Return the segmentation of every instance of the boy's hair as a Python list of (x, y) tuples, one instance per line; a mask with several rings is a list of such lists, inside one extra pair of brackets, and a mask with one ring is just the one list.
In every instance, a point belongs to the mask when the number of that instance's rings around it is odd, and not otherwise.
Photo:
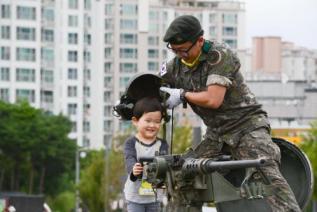
[(133, 109), (133, 116), (137, 118), (138, 119), (145, 113), (159, 111), (161, 112), (163, 119), (163, 108), (160, 102), (157, 98), (153, 97), (145, 97), (137, 101)]

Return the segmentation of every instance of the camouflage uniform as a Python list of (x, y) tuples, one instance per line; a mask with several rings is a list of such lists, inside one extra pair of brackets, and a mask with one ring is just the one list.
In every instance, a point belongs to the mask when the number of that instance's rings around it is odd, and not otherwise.
[(207, 129), (204, 139), (194, 150), (199, 156), (206, 157), (210, 157), (221, 154), (224, 145), (228, 146), (232, 155), (237, 159), (255, 159), (261, 157), (272, 159), (272, 165), (263, 168), (264, 172), (271, 181), (274, 188), (274, 195), (267, 198), (269, 203), (274, 211), (300, 211), (294, 195), (288, 184), (279, 171), (278, 165), (280, 161), (280, 151), (278, 146), (272, 142), (270, 135), (270, 126), (267, 119), (267, 115), (248, 88), (245, 83), (243, 77), (239, 71), (240, 63), (235, 54), (228, 48), (222, 44), (205, 41), (198, 63), (195, 67), (189, 68), (185, 65), (176, 57), (163, 67), (160, 74), (164, 81), (173, 87), (178, 88), (193, 92), (198, 92), (206, 90), (207, 86), (215, 84), (223, 86), (227, 88), (223, 103), (218, 109), (205, 108), (200, 106), (189, 103), (195, 113), (201, 117), (207, 127)]

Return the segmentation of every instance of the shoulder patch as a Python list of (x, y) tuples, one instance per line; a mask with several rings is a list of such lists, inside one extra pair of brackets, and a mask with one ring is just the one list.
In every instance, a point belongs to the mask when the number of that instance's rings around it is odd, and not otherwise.
[(160, 76), (162, 76), (166, 74), (167, 72), (167, 62), (163, 62), (161, 68), (160, 72)]
[(216, 65), (220, 63), (222, 59), (222, 56), (220, 51), (216, 49), (213, 49), (210, 53), (210, 64), (212, 65)]

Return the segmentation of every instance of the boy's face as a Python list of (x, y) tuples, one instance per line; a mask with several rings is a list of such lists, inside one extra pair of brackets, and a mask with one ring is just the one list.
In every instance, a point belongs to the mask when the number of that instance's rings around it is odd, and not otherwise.
[(137, 120), (134, 116), (132, 119), (132, 121), (134, 125), (137, 129), (137, 135), (138, 135), (140, 139), (145, 139), (142, 141), (154, 141), (159, 131), (161, 123), (162, 116), (160, 111), (154, 111), (156, 112), (151, 112), (145, 113), (138, 119)]

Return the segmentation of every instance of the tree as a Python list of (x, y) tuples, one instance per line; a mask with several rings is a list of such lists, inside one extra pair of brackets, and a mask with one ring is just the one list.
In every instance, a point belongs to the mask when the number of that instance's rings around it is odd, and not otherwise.
[(68, 138), (71, 127), (70, 121), (61, 115), (56, 116), (48, 114), (41, 110), (33, 108), (26, 102), (21, 102), (17, 104), (9, 104), (4, 102), (0, 102), (0, 163), (1, 167), (0, 172), (0, 190), (15, 191), (19, 191), (32, 194), (37, 193), (45, 193), (53, 196), (64, 190), (66, 185), (72, 184), (64, 181), (68, 181), (73, 178), (74, 162), (76, 147), (76, 143)]
[[(309, 131), (306, 135), (303, 136), (303, 141), (300, 145), (300, 148), (305, 152), (309, 159), (311, 163), (313, 171), (314, 177), (314, 182), (316, 182), (317, 182), (317, 153), (316, 155), (317, 149), (317, 121), (315, 121), (311, 123), (311, 127)], [(313, 193), (313, 199), (317, 200), (317, 187), (316, 183), (314, 184)]]

